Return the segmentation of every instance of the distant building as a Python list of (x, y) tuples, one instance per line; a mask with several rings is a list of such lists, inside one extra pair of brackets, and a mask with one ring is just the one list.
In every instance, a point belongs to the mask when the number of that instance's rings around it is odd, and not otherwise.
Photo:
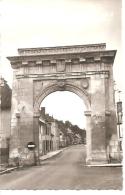
[(41, 113), (41, 115), (39, 119), (39, 151), (40, 155), (44, 155), (51, 151), (52, 149), (52, 145), (51, 140), (52, 142), (51, 137), (51, 132), (50, 123), (46, 120), (45, 113), (45, 108), (42, 108)]
[(58, 150), (59, 148), (59, 136), (60, 130), (58, 128), (58, 122), (57, 124), (56, 120), (54, 120), (51, 122), (51, 126), (52, 140), (53, 146), (53, 150)]
[(82, 139), (80, 135), (79, 134), (75, 134), (74, 137), (74, 144), (82, 144)]
[(72, 130), (70, 129), (72, 128), (67, 128), (67, 147), (69, 145), (73, 145), (74, 143), (74, 134)]
[(59, 143), (59, 148), (61, 148), (66, 147), (66, 142), (67, 142), (65, 133), (60, 130)]
[(12, 91), (5, 80), (1, 77), (0, 78), (0, 164), (4, 164), (8, 163), (9, 153), (9, 146), (10, 132), (11, 116), (11, 99)]
[(45, 108), (42, 107), (41, 110), (41, 115), (39, 119), (39, 151), (40, 155), (44, 155), (51, 151), (54, 151), (59, 149), (59, 133), (58, 126), (57, 122), (52, 118), (54, 117), (52, 117), (47, 114), (45, 114)]

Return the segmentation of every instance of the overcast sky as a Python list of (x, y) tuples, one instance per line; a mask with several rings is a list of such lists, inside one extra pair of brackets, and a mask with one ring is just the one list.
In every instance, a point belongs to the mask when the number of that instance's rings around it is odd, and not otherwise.
[(1, 10), (2, 14), (2, 27), (1, 40), (2, 44), (1, 48), (2, 52), (2, 58), (0, 66), (0, 70), (5, 79), (6, 79), (11, 86), (12, 82), (12, 70), (9, 63), (6, 59), (6, 56), (17, 55), (17, 48), (32, 47), (52, 46), (65, 45), (72, 45), (98, 43), (107, 43), (107, 49), (117, 49), (117, 53), (114, 65), (114, 78), (117, 83), (117, 87), (122, 90), (122, 78), (123, 73), (121, 61), (121, 0), (2, 0), (2, 6)]

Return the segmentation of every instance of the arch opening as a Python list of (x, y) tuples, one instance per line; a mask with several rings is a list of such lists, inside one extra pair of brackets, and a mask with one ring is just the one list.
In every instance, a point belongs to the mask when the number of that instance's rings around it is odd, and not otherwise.
[(70, 145), (86, 144), (86, 119), (84, 115), (84, 111), (86, 111), (86, 106), (82, 98), (78, 96), (79, 95), (75, 93), (68, 90), (57, 90), (53, 92), (52, 91), (48, 94), (50, 95), (45, 94), (42, 99), (41, 103), (39, 105), (40, 114), (39, 123), (39, 153), (40, 155), (44, 155), (51, 151), (61, 149), (59, 148), (65, 147), (72, 146)]
[(85, 122), (84, 111), (86, 111), (86, 107), (84, 104), (84, 103), (80, 97), (72, 92), (66, 91), (57, 91), (55, 92), (54, 92), (45, 97), (43, 101), (41, 103), (40, 108), (43, 107), (45, 107), (46, 113), (50, 114), (50, 115), (59, 120), (63, 120), (64, 122), (68, 120), (71, 122), (73, 123), (71, 124), (77, 125), (81, 128), (85, 128), (86, 127)]

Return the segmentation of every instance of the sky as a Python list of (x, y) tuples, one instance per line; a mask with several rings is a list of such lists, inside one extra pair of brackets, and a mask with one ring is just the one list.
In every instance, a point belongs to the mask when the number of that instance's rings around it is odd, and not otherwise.
[[(86, 122), (84, 116), (84, 112), (86, 109), (83, 100), (77, 95), (71, 92), (65, 91), (67, 92), (60, 91), (62, 92), (58, 92), (58, 91), (47, 96), (43, 101), (41, 105), (41, 107), (46, 107), (46, 113), (48, 113), (56, 119), (56, 118), (60, 120), (66, 121), (67, 120), (71, 121), (73, 125), (78, 124), (80, 128), (85, 128), (86, 126)], [(57, 99), (57, 101), (54, 100)], [(53, 112), (54, 111), (56, 112)]]
[[(0, 71), (2, 75), (8, 82), (11, 87), (12, 83), (12, 70), (8, 60), (5, 58), (8, 56), (17, 55), (17, 49), (21, 48), (50, 46), (71, 45), (99, 43), (107, 43), (107, 49), (117, 49), (117, 54), (115, 59), (114, 68), (114, 79), (117, 84), (116, 88), (123, 90), (123, 83), (122, 79), (123, 73), (122, 67), (121, 46), (121, 0), (50, 0), (2, 0), (1, 7), (1, 23), (2, 21), (1, 30), (1, 52), (2, 54), (0, 67)], [(55, 102), (57, 102), (59, 98), (55, 96)], [(67, 101), (70, 100), (67, 96)]]

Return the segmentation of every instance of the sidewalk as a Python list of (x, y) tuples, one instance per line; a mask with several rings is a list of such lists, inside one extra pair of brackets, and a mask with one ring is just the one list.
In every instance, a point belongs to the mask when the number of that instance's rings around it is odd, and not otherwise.
[(122, 167), (124, 165), (120, 163), (110, 163), (108, 164), (95, 164), (91, 165), (93, 164), (89, 165), (85, 165), (88, 167)]
[(55, 156), (63, 151), (64, 150), (55, 150), (57, 151), (53, 151), (48, 153), (47, 154), (40, 157), (40, 160), (45, 160), (54, 156)]
[[(54, 151), (50, 152), (45, 155), (40, 157), (41, 162), (43, 160), (45, 160), (54, 156), (55, 156), (63, 151), (64, 150), (56, 150), (58, 151)], [(18, 168), (21, 168), (19, 167), (15, 167), (17, 166), (9, 168), (1, 169), (0, 171), (0, 175), (11, 172), (12, 171)], [(22, 169), (22, 166), (21, 167)]]
[(0, 175), (11, 172), (12, 171), (20, 167), (10, 167), (12, 168), (7, 168), (3, 170), (0, 170)]

